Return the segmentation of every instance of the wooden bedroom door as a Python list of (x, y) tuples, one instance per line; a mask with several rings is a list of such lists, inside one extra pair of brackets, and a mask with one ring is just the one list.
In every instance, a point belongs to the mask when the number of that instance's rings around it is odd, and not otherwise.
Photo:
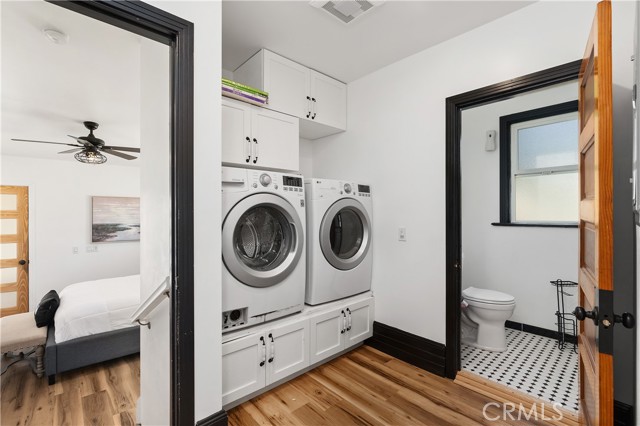
[(29, 311), (28, 270), (29, 261), (28, 234), (28, 187), (14, 186), (0, 186), (0, 317)]
[(598, 3), (595, 17), (580, 70), (579, 83), (579, 151), (580, 175), (579, 270), (579, 306), (575, 311), (576, 317), (581, 320), (579, 334), (579, 373), (580, 423), (585, 425), (613, 426), (613, 326), (615, 319), (613, 312), (613, 117), (612, 84), (611, 19), (611, 4), (608, 0)]

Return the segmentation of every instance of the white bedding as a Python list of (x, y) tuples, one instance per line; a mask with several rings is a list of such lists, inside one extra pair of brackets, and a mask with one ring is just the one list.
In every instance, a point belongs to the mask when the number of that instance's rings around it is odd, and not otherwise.
[(128, 276), (76, 283), (66, 287), (59, 293), (60, 305), (55, 314), (55, 339), (58, 343), (85, 336), (131, 327), (130, 316), (134, 313), (140, 302), (140, 275)]

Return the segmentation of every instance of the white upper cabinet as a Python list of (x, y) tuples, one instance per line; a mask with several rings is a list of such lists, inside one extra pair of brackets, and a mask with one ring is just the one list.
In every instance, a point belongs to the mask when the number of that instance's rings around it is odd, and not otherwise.
[(240, 83), (246, 84), (268, 92), (269, 96), (269, 102), (267, 108), (300, 118), (300, 136), (309, 139), (315, 139), (346, 130), (346, 114), (347, 92), (346, 84), (290, 60), (267, 50), (263, 49), (234, 71), (234, 79)]
[(222, 102), (222, 163), (228, 165), (296, 171), (299, 169), (299, 120), (291, 116), (223, 97)]
[(312, 99), (312, 110), (311, 119), (339, 129), (346, 129), (346, 101), (347, 93), (345, 84), (313, 70), (310, 70), (310, 91)]
[(264, 52), (264, 90), (269, 93), (269, 99), (268, 108), (298, 117), (308, 116), (310, 104), (306, 96), (309, 96), (310, 76), (309, 69), (299, 64), (266, 50)]

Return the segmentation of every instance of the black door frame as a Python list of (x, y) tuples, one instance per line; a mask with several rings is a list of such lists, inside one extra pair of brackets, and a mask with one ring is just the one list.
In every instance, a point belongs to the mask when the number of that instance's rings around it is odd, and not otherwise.
[(445, 376), (453, 380), (460, 369), (460, 320), (461, 282), (461, 177), (460, 158), (461, 114), (463, 110), (510, 98), (526, 92), (577, 79), (579, 75), (581, 60), (572, 62), (447, 98), (446, 103), (446, 329)]
[(170, 366), (171, 371), (170, 384), (170, 420), (173, 425), (194, 425), (194, 287), (193, 160), (193, 124), (194, 120), (193, 93), (193, 68), (194, 24), (141, 1), (108, 1), (46, 0), (54, 4), (167, 45), (171, 48), (171, 129), (172, 265), (172, 286), (170, 300), (171, 333)]

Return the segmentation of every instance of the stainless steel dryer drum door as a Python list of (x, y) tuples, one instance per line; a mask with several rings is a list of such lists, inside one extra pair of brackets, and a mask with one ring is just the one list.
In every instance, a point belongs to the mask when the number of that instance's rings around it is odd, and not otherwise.
[(256, 194), (243, 199), (233, 207), (226, 217), (222, 229), (222, 254), (224, 263), (232, 275), (241, 282), (252, 287), (269, 287), (280, 283), (294, 270), (301, 256), (304, 245), (302, 223), (297, 213), (289, 202), (276, 195), (270, 194)]
[(365, 209), (359, 201), (349, 198), (344, 198), (334, 203), (325, 213), (320, 228), (320, 247), (327, 261), (334, 267), (341, 270), (351, 270), (361, 263), (368, 251), (371, 237), (370, 226), (370, 219)]

